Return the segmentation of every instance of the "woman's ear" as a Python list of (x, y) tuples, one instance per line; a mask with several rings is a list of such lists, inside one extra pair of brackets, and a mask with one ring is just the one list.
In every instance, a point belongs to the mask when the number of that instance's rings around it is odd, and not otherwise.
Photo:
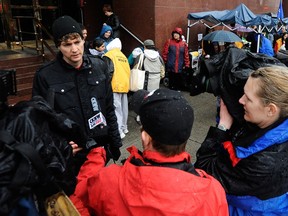
[(275, 103), (271, 103), (267, 106), (268, 108), (268, 116), (271, 117), (277, 115), (278, 118), (280, 114), (280, 110), (279, 107), (274, 104)]

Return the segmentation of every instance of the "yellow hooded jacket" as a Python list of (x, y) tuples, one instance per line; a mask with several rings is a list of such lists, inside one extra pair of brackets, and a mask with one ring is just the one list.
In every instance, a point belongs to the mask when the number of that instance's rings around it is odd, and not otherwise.
[(130, 73), (130, 68), (127, 57), (121, 52), (120, 48), (112, 48), (104, 55), (111, 59), (114, 65), (114, 72), (112, 78), (111, 84), (112, 86), (112, 91), (115, 93), (128, 93), (129, 89)]

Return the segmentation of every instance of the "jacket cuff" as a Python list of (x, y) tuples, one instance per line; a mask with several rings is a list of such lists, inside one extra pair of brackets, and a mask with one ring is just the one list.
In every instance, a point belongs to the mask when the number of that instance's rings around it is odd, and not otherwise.
[(206, 137), (207, 138), (211, 138), (218, 139), (216, 140), (220, 142), (224, 142), (230, 140), (231, 140), (229, 132), (229, 130), (225, 131), (219, 129), (215, 127), (211, 126)]

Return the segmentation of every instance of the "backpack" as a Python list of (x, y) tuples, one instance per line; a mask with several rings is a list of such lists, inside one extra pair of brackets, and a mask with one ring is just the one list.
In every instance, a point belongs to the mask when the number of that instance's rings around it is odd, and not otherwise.
[(34, 215), (45, 213), (44, 200), (48, 197), (62, 189), (69, 195), (73, 192), (76, 182), (75, 175), (68, 169), (72, 164), (72, 149), (68, 142), (72, 140), (79, 143), (85, 142), (85, 137), (82, 133), (79, 126), (64, 115), (56, 113), (43, 98), (38, 96), (29, 101), (20, 102), (14, 106), (9, 108), (0, 118), (0, 215)]

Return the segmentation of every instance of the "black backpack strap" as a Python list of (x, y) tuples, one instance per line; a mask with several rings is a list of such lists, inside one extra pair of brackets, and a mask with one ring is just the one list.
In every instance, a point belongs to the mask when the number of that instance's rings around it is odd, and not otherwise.
[(40, 178), (40, 181), (46, 182), (49, 181), (49, 174), (47, 169), (39, 155), (36, 151), (32, 146), (28, 144), (20, 143), (16, 142), (13, 146), (13, 149), (19, 153), (30, 161), (37, 172), (37, 174)]
[(146, 90), (147, 90), (149, 78), (149, 71), (145, 71), (145, 76), (144, 85), (143, 89)]
[(22, 185), (26, 181), (28, 173), (27, 173), (31, 168), (31, 164), (36, 171), (39, 178), (40, 182), (49, 182), (50, 178), (49, 172), (48, 171), (42, 160), (39, 155), (34, 148), (30, 145), (26, 143), (17, 142), (15, 139), (9, 132), (5, 131), (0, 131), (0, 134), (1, 140), (5, 145), (10, 150), (18, 152), (26, 161), (27, 162), (23, 161), (20, 162), (18, 167), (10, 184), (11, 189), (12, 188), (16, 188)]
[(6, 145), (10, 145), (14, 143), (15, 142), (16, 142), (15, 138), (9, 133), (7, 131), (1, 130), (0, 132), (1, 142), (5, 144)]
[[(171, 163), (157, 163), (151, 160), (145, 159), (144, 157), (144, 160), (147, 164), (144, 163), (141, 159), (133, 157), (130, 161), (130, 163), (136, 166), (149, 166), (166, 167), (181, 170), (197, 176), (201, 176), (200, 175), (195, 169), (194, 165), (192, 163), (184, 162), (186, 161)], [(142, 155), (142, 151), (140, 154)], [(147, 165), (148, 164), (150, 165)]]

